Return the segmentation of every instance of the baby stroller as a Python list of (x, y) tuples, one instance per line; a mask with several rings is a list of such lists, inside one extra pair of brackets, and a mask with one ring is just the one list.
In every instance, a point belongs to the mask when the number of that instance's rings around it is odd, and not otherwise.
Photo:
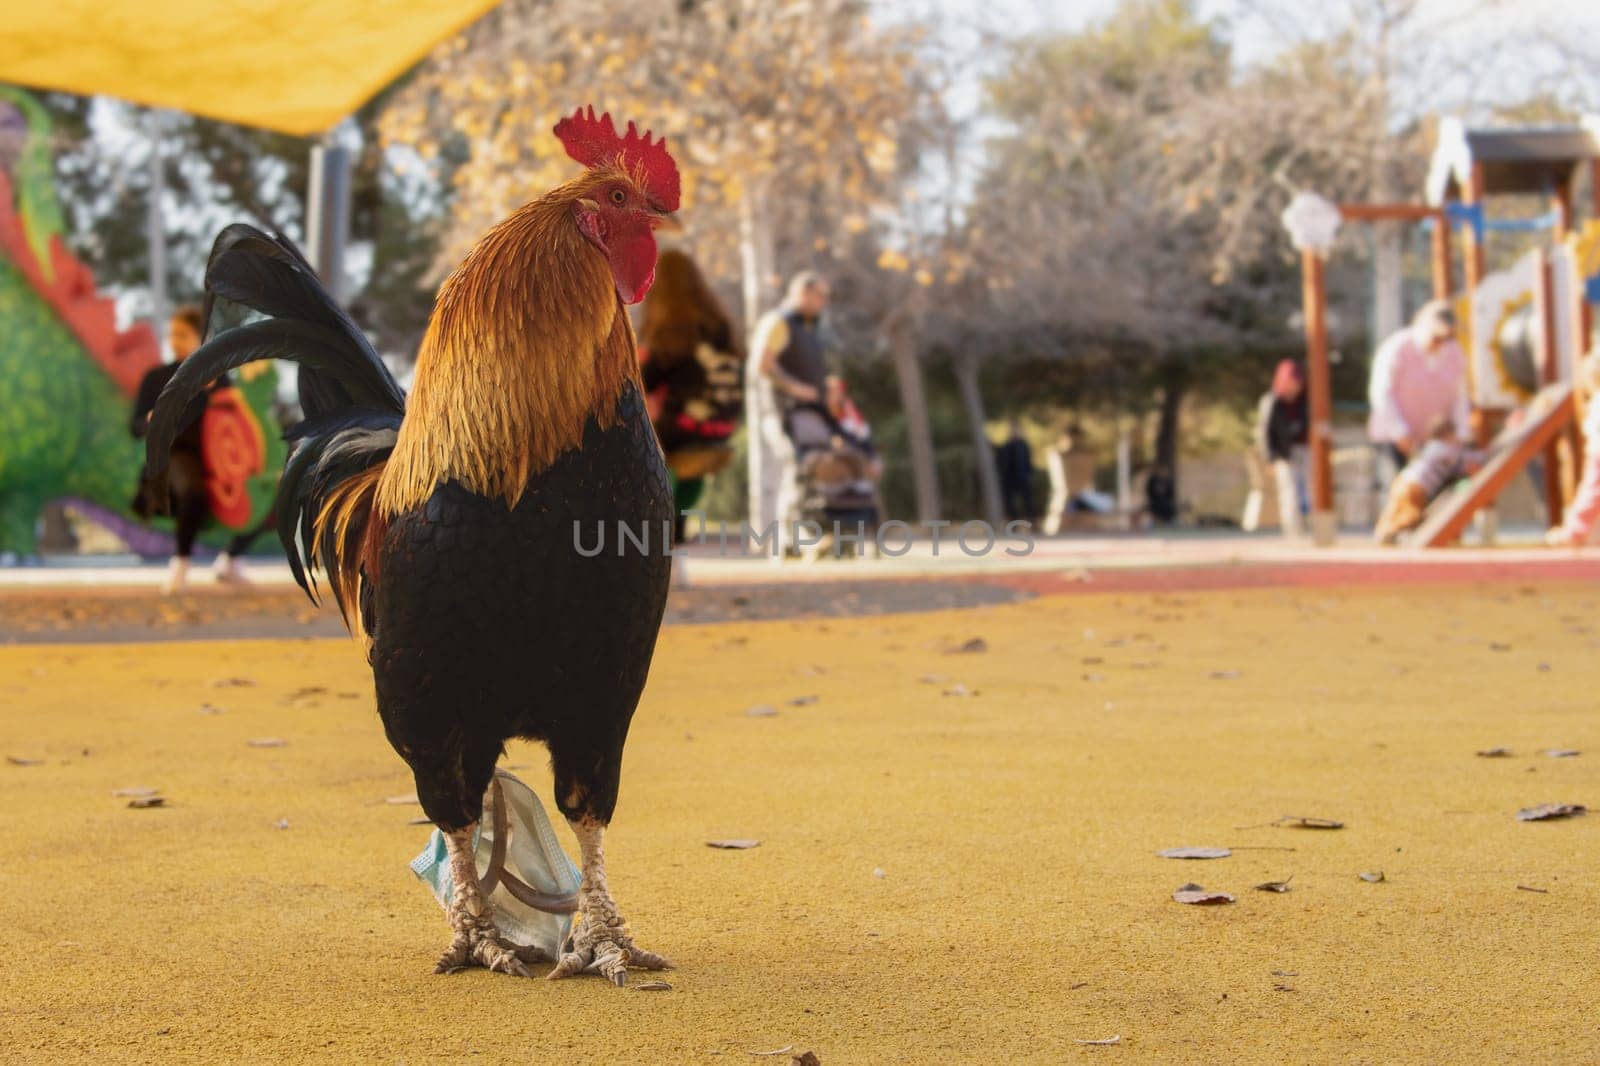
[(834, 555), (859, 555), (866, 544), (876, 544), (876, 534), (882, 515), (877, 491), (882, 469), (864, 422), (855, 414), (860, 427), (847, 425), (821, 405), (804, 405), (791, 410), (787, 417), (788, 432), (795, 446), (801, 521), (815, 523), (826, 535), (815, 551), (818, 557), (830, 546)]

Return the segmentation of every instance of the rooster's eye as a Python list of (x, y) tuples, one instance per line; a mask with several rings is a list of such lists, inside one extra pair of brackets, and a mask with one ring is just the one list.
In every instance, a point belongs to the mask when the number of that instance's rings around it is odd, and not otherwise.
[(620, 206), (626, 202), (626, 193), (620, 189), (613, 189), (610, 196), (613, 203)]

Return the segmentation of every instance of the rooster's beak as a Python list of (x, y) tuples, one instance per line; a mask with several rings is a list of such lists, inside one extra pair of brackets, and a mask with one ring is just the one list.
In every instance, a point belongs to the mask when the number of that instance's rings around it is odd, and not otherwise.
[(684, 226), (675, 215), (663, 213), (651, 215), (651, 224), (653, 229), (660, 232), (673, 233), (680, 233), (684, 232)]

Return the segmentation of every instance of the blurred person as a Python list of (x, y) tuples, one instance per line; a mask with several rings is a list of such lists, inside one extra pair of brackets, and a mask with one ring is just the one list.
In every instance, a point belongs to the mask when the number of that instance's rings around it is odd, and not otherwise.
[(1429, 427), (1444, 418), (1463, 431), (1470, 425), (1466, 380), (1466, 356), (1455, 338), (1457, 321), (1448, 301), (1434, 300), (1421, 307), (1410, 325), (1387, 338), (1375, 354), (1370, 374), (1368, 435), (1396, 467), (1403, 467), (1428, 439)]
[[(843, 542), (832, 540), (831, 553), (839, 557), (847, 543), (853, 556), (865, 538), (871, 540), (881, 521), (882, 507), (879, 490), (883, 467), (874, 444), (871, 426), (851, 398), (844, 378), (830, 374), (825, 380), (825, 412), (829, 435), (825, 444), (797, 444), (800, 485), (808, 506), (820, 504), (820, 513), (807, 514), (831, 534), (835, 525), (853, 539)], [(819, 542), (816, 557), (820, 558), (825, 550)]]
[(1252, 487), (1240, 525), (1247, 532), (1258, 529), (1267, 485), (1271, 485), (1275, 494), (1280, 525), (1285, 536), (1298, 537), (1303, 531), (1303, 497), (1300, 472), (1309, 430), (1304, 374), (1299, 364), (1290, 358), (1278, 363), (1270, 388), (1262, 397), (1258, 406), (1254, 446), (1249, 456), (1252, 475)]
[(792, 278), (782, 305), (764, 315), (755, 328), (747, 374), (747, 399), (751, 406), (750, 454), (752, 514), (759, 533), (775, 521), (778, 526), (777, 540), (781, 554), (788, 549), (792, 523), (796, 521), (801, 488), (798, 474), (797, 449), (826, 446), (832, 434), (823, 404), (826, 385), (826, 352), (819, 325), (830, 296), (829, 284), (816, 272), (804, 271)]
[(841, 446), (851, 449), (864, 459), (863, 474), (875, 482), (881, 478), (882, 461), (877, 452), (871, 426), (850, 395), (847, 384), (841, 376), (831, 374), (826, 377), (824, 406), (832, 434), (829, 444), (834, 450)]
[(1107, 495), (1097, 492), (1093, 486), (1095, 458), (1085, 450), (1083, 434), (1079, 426), (1072, 422), (1061, 429), (1053, 445), (1046, 453), (1046, 467), (1050, 485), (1050, 496), (1043, 522), (1043, 533), (1053, 536), (1058, 533), (1068, 516), (1076, 514), (1110, 514), (1115, 508), (1115, 501)]
[(644, 301), (639, 340), (642, 379), (654, 428), (664, 453), (674, 491), (675, 541), (685, 540), (685, 513), (697, 506), (708, 478), (726, 467), (734, 452), (727, 443), (742, 418), (744, 402), (741, 369), (743, 355), (730, 317), (691, 258), (681, 251), (669, 249), (659, 255), (654, 284)]
[(1485, 461), (1485, 452), (1467, 448), (1458, 435), (1455, 423), (1447, 418), (1436, 418), (1425, 440), (1413, 448), (1412, 457), (1391, 484), (1386, 505), (1378, 520), (1374, 538), (1382, 545), (1399, 544), (1400, 537), (1422, 523), (1427, 505), (1459, 478), (1475, 472)]
[(1600, 351), (1589, 355), (1583, 362), (1580, 383), (1588, 398), (1582, 428), (1584, 444), (1581, 476), (1572, 500), (1567, 508), (1563, 523), (1547, 532), (1545, 539), (1551, 546), (1580, 546), (1590, 542), (1600, 520)]
[[(164, 588), (170, 595), (186, 588), (195, 541), (211, 515), (203, 453), (201, 421), (210, 392), (191, 403), (183, 418), (188, 427), (175, 439), (168, 481), (169, 509), (175, 520), (175, 551)], [(168, 322), (168, 342), (174, 360), (150, 369), (141, 380), (130, 422), (130, 433), (137, 439), (143, 439), (158, 397), (184, 360), (200, 346), (204, 329), (202, 311), (195, 305), (183, 305), (176, 309)], [(271, 520), (236, 536), (217, 558), (213, 571), (217, 582), (247, 585), (240, 558)], [(157, 510), (142, 479), (133, 502), (134, 513), (148, 520)]]
[(1141, 513), (1148, 516), (1153, 523), (1165, 526), (1176, 522), (1179, 510), (1174, 475), (1166, 463), (1155, 463), (1146, 474), (1145, 488), (1146, 502)]
[(1036, 514), (1033, 488), (1034, 466), (1030, 447), (1022, 435), (1021, 425), (1019, 419), (1013, 418), (1008, 421), (1008, 436), (994, 451), (1004, 511), (1008, 520), (1021, 520), (1032, 521)]
[(876, 452), (872, 442), (872, 428), (854, 402), (844, 379), (837, 375), (829, 375), (826, 379), (826, 408), (838, 431), (846, 436), (855, 445), (869, 452)]

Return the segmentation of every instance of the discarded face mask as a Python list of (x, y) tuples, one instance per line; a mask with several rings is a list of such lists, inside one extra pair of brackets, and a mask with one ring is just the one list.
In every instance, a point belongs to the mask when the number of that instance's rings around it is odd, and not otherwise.
[[(561, 848), (542, 804), (530, 788), (509, 772), (497, 769), (485, 796), (483, 814), (472, 841), (483, 896), (492, 907), (494, 920), (503, 938), (514, 945), (534, 950), (550, 961), (557, 959), (572, 924), (582, 875)], [(428, 886), (443, 907), (448, 907), (453, 885), (445, 838), (441, 830), (435, 829), (424, 851), (409, 864), (412, 871)]]

